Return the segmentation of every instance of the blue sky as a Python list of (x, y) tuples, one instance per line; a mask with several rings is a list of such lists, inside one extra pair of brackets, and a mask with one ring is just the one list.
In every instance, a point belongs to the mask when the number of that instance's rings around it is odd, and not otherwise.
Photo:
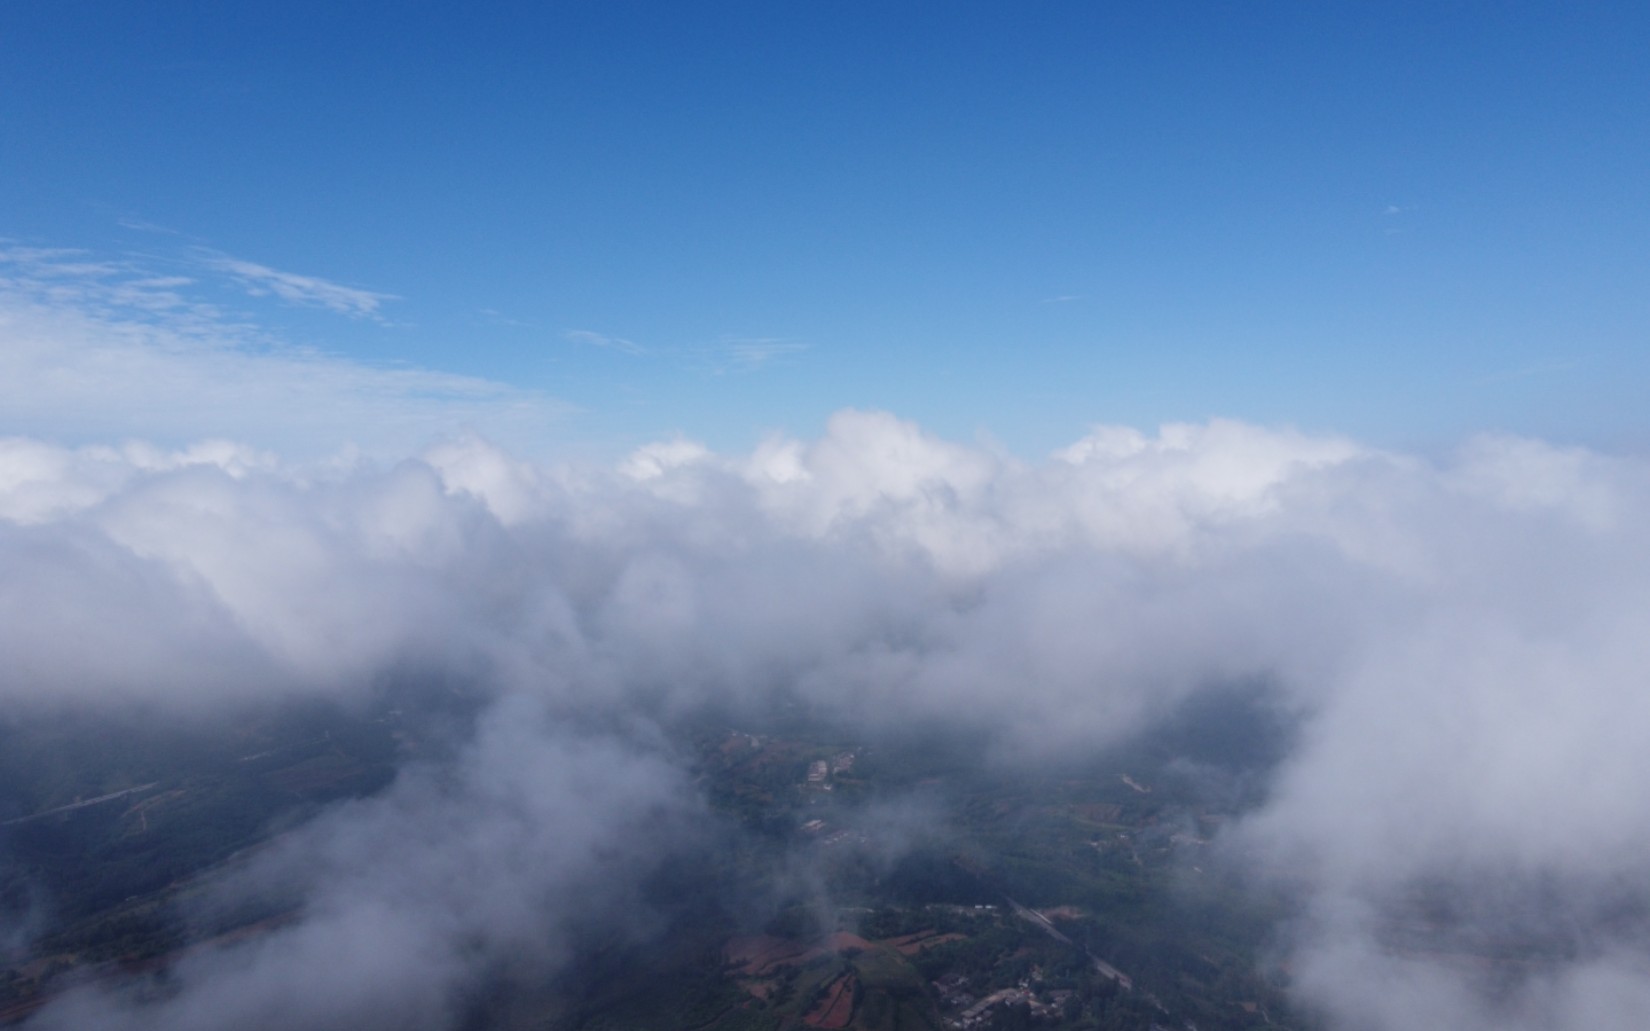
[[(456, 376), (480, 390), (453, 419), (491, 402), (544, 409), (527, 432), (556, 447), (615, 451), (676, 430), (719, 447), (746, 447), (769, 429), (813, 434), (841, 406), (885, 408), (949, 436), (988, 435), (1016, 452), (1039, 455), (1099, 423), (1154, 424), (1219, 416), (1349, 433), (1378, 444), (1428, 448), (1488, 429), (1614, 448), (1650, 443), (1644, 396), (1650, 377), (1650, 9), (1631, 4), (690, 4), (590, 2), (523, 5), (64, 3), (0, 8), (0, 235), (21, 259), (36, 304), (108, 309), (110, 294), (41, 289), (44, 264), (84, 261), (210, 312), (220, 350), (310, 349), (338, 367)], [(51, 437), (190, 434), (188, 425), (121, 424), (84, 398), (0, 428)]]

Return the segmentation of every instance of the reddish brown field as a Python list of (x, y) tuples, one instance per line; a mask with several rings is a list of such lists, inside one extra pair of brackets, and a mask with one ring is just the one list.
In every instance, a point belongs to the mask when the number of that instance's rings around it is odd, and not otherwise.
[(916, 933), (883, 940), (880, 944), (894, 949), (903, 955), (908, 956), (914, 955), (930, 947), (953, 941), (963, 940), (967, 937), (959, 933), (938, 934), (931, 929)]
[(840, 953), (850, 949), (866, 950), (873, 946), (870, 942), (856, 935), (845, 932), (835, 932), (825, 940), (823, 948), (816, 950), (815, 955), (826, 953)]
[(793, 940), (776, 938), (771, 936), (738, 936), (729, 939), (724, 948), (724, 954), (728, 963), (735, 966), (733, 973), (737, 976), (761, 978), (770, 975), (782, 966), (803, 964), (822, 955), (838, 954), (851, 949), (865, 950), (872, 948), (872, 943), (858, 936), (844, 932), (836, 932), (815, 945), (808, 946)]
[(759, 979), (742, 979), (737, 982), (742, 990), (746, 991), (753, 998), (765, 1001), (772, 995), (777, 985), (776, 981)]
[(804, 961), (813, 951), (794, 941), (763, 935), (759, 936), (740, 936), (729, 939), (724, 950), (728, 963), (737, 965), (736, 973), (752, 977), (764, 977), (779, 967)]

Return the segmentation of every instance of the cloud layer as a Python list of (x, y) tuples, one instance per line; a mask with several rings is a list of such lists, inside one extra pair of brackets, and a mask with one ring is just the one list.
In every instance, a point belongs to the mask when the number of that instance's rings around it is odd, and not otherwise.
[[(566, 729), (570, 712), (644, 723), (705, 703), (759, 703), (781, 690), (850, 716), (986, 732), (999, 762), (1050, 749), (1079, 752), (1128, 738), (1198, 690), (1262, 680), (1303, 720), (1300, 743), (1278, 772), (1266, 804), (1227, 836), (1233, 852), (1304, 899), (1292, 965), (1300, 994), (1341, 1028), (1634, 1026), (1650, 992), (1650, 956), (1637, 924), (1593, 919), (1612, 905), (1647, 898), (1641, 858), (1650, 846), (1650, 763), (1637, 739), (1650, 720), (1650, 463), (1513, 438), (1481, 437), (1441, 462), (1379, 451), (1348, 441), (1221, 421), (1143, 432), (1103, 426), (1039, 464), (940, 439), (886, 413), (844, 410), (816, 440), (773, 437), (748, 454), (722, 455), (680, 438), (641, 448), (614, 469), (537, 466), (469, 437), (394, 464), (319, 471), (238, 446), (66, 448), (24, 438), (0, 442), (0, 649), (0, 709), (15, 714), (74, 704), (229, 710), (259, 698), (360, 695), (400, 669), (429, 668), (484, 686), (498, 708), (441, 792), (418, 775), (309, 829), (305, 845), (330, 857), (306, 892), (312, 918), (249, 952), (207, 958), (191, 969), (203, 993), (258, 999), (257, 968), (308, 970), (381, 916), (419, 925), (378, 929), (408, 950), (371, 950), (385, 966), (357, 985), (318, 992), (282, 1024), (348, 1025), (377, 984), (427, 984), (438, 1015), (474, 968), (452, 956), (506, 952), (519, 937), (512, 920), (467, 922), (494, 902), (427, 890), (452, 862), (486, 869), (538, 904), (532, 924), (554, 928), (587, 885), (604, 842), (626, 839), (646, 813), (692, 809), (680, 772), (632, 733), (616, 741)], [(1406, 911), (1430, 895), (1450, 899), (1457, 944), (1519, 922), (1568, 926), (1555, 959), (1516, 984), (1488, 987), (1452, 957), (1452, 940), (1401, 941)], [(370, 838), (407, 857), (382, 885), (360, 880)], [(208, 1026), (188, 992), (176, 1009), (132, 1018), (159, 1026)], [(383, 892), (441, 896), (431, 912), (390, 913)], [(510, 856), (575, 851), (533, 875), (514, 870)], [(420, 835), (446, 821), (463, 850), (424, 849)], [(539, 838), (546, 820), (576, 827), (565, 841)]]

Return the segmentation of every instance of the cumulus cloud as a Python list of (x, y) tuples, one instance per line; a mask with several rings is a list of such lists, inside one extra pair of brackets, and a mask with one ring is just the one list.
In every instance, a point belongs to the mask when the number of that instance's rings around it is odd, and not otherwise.
[[(1650, 896), (1640, 867), (1650, 840), (1650, 769), (1636, 735), (1650, 720), (1650, 463), (1514, 438), (1480, 437), (1441, 461), (1379, 451), (1348, 440), (1220, 421), (1140, 431), (1103, 426), (1040, 463), (941, 439), (887, 413), (838, 412), (818, 439), (770, 438), (746, 455), (723, 455), (683, 438), (646, 446), (613, 469), (544, 468), (471, 436), (392, 465), (317, 469), (233, 446), (67, 448), (23, 438), (0, 445), (0, 646), (0, 710), (137, 698), (154, 707), (232, 707), (253, 698), (360, 692), (388, 671), (415, 666), (464, 675), (508, 714), (483, 729), (446, 795), (417, 776), (304, 832), (328, 864), (306, 890), (308, 920), (257, 948), (201, 959), (185, 979), (206, 997), (258, 997), (259, 971), (334, 962), (356, 933), (394, 937), (359, 990), (418, 980), (437, 1014), (472, 973), (451, 942), (494, 941), (460, 915), (493, 902), (435, 890), (431, 912), (390, 912), (384, 891), (421, 897), (452, 863), (486, 866), (539, 847), (542, 819), (590, 821), (575, 837), (594, 855), (647, 811), (687, 806), (680, 774), (629, 735), (617, 744), (518, 711), (604, 713), (633, 728), (709, 702), (736, 707), (782, 689), (853, 720), (910, 722), (986, 735), (999, 762), (1050, 748), (1079, 753), (1129, 738), (1202, 690), (1263, 681), (1302, 720), (1298, 740), (1257, 808), (1224, 843), (1302, 900), (1292, 964), (1299, 993), (1341, 1028), (1630, 1026), (1650, 985), (1643, 922), (1595, 918)], [(1493, 986), (1468, 967), (1466, 941), (1551, 925), (1564, 929), (1538, 965)], [(496, 878), (535, 899), (551, 928), (593, 868), (569, 860), (537, 879), (505, 867)], [(556, 786), (540, 801), (506, 767), (520, 760), (554, 785), (617, 769), (598, 806)], [(365, 883), (351, 863), (371, 839), (403, 844), (385, 887)], [(476, 843), (425, 857), (416, 812)], [(329, 1017), (283, 1010), (288, 1023), (346, 1023), (368, 1000), (343, 994)], [(190, 1026), (218, 1008), (153, 1010), (155, 1026)]]

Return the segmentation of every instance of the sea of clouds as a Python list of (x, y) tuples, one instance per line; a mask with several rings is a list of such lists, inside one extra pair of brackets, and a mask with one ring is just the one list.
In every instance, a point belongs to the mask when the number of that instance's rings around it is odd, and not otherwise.
[[(483, 712), (450, 751), (408, 764), (383, 793), (337, 806), (284, 836), (245, 873), (244, 889), (296, 892), (302, 918), (241, 945), (194, 952), (175, 969), (176, 993), (147, 999), (89, 986), (45, 1008), (29, 1026), (73, 1028), (446, 1028), (462, 1021), (467, 994), (516, 968), (554, 971), (589, 925), (647, 931), (638, 885), (703, 832), (705, 808), (662, 727), (705, 706), (756, 711), (780, 694), (861, 724), (968, 733), (999, 764), (1090, 754), (1141, 733), (1198, 693), (1259, 684), (1299, 728), (1259, 805), (1216, 843), (1253, 877), (1299, 895), (1301, 918), (1280, 931), (1296, 995), (1337, 1030), (1639, 1028), (1650, 1009), (1650, 749), (1650, 461), (1510, 436), (1480, 436), (1443, 455), (1398, 454), (1339, 437), (1218, 420), (1140, 430), (1106, 425), (1037, 462), (938, 437), (885, 411), (840, 410), (816, 439), (773, 436), (746, 453), (717, 453), (687, 438), (660, 440), (609, 464), (548, 462), (511, 445), (555, 425), (561, 409), (529, 391), (283, 347), (229, 309), (199, 302), (188, 275), (157, 275), (141, 263), (11, 246), (0, 263), (0, 720), (97, 715), (205, 724), (290, 699), (365, 706), (406, 680), (463, 685)], [(1509, 982), (1460, 957), (1532, 939), (1546, 957)]]
[[(472, 739), (441, 770), (409, 769), (382, 795), (341, 806), (302, 829), (269, 860), (305, 893), (304, 919), (247, 945), (191, 957), (176, 998), (144, 1005), (83, 993), (44, 1011), (39, 1026), (447, 1027), (473, 978), (527, 949), (555, 962), (559, 930), (616, 905), (646, 865), (614, 858), (667, 852), (700, 806), (680, 765), (643, 730), (710, 702), (735, 707), (783, 690), (850, 717), (986, 733), (995, 761), (1095, 750), (1138, 733), (1196, 692), (1263, 681), (1302, 724), (1296, 747), (1275, 772), (1265, 804), (1222, 837), (1234, 856), (1307, 896), (1288, 960), (1300, 997), (1340, 1028), (1629, 1027), (1650, 1011), (1650, 959), (1637, 922), (1603, 918), (1644, 900), (1650, 839), (1650, 633), (1650, 463), (1510, 437), (1481, 437), (1441, 460), (1378, 451), (1348, 440), (1220, 421), (1141, 431), (1105, 426), (1036, 464), (936, 437), (885, 412), (842, 410), (818, 439), (771, 438), (747, 454), (718, 454), (681, 438), (640, 448), (613, 469), (529, 464), (475, 437), (450, 441), (398, 462), (312, 467), (221, 441), (175, 451), (140, 445), (65, 447), (25, 438), (0, 439), (0, 707), (9, 717), (66, 711), (223, 712), (275, 698), (365, 698), (402, 670), (433, 670), (478, 686), (491, 701)], [(1442, 942), (1393, 944), (1391, 926), (1426, 891), (1451, 900), (1453, 929), (1479, 943), (1513, 926), (1564, 933), (1566, 957), (1492, 990)], [(611, 716), (599, 733), (568, 714)]]

